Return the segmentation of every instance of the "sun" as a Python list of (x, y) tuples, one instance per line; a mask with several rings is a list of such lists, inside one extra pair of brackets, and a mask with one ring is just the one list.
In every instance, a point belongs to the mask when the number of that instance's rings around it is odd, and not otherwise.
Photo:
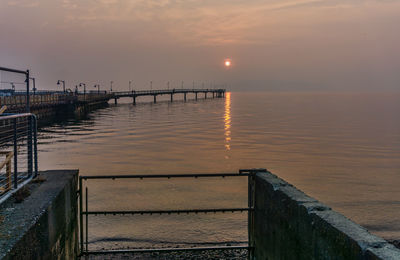
[(232, 64), (231, 60), (229, 59), (225, 59), (224, 63), (225, 67), (229, 68)]

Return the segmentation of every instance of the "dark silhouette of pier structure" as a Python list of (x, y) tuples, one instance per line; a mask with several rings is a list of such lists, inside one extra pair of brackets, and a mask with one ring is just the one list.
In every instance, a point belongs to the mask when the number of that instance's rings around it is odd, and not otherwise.
[[(0, 89), (0, 107), (3, 111), (7, 109), (7, 113), (12, 113), (33, 112), (40, 119), (44, 116), (61, 112), (74, 112), (83, 113), (105, 105), (113, 98), (116, 105), (118, 99), (124, 97), (129, 97), (133, 99), (133, 104), (136, 105), (136, 99), (140, 96), (152, 96), (155, 104), (157, 101), (157, 96), (170, 95), (170, 101), (173, 102), (175, 94), (183, 95), (183, 100), (186, 101), (189, 94), (193, 94), (196, 101), (200, 93), (206, 100), (208, 95), (212, 94), (212, 98), (224, 98), (226, 90), (221, 88), (209, 89), (194, 89), (184, 89), (182, 84), (182, 88), (169, 88), (169, 81), (168, 84), (168, 89), (154, 90), (133, 90), (112, 92), (112, 85), (113, 81), (111, 81), (111, 91), (100, 91), (100, 84), (93, 85), (98, 91), (86, 91), (86, 83), (81, 83), (75, 86), (75, 92), (70, 89), (66, 89), (64, 80), (58, 80), (56, 85), (62, 85), (64, 91), (56, 91), (38, 90), (35, 85), (35, 78), (30, 76), (29, 70), (24, 71), (4, 67), (0, 67), (0, 72), (15, 74), (26, 79), (16, 82), (10, 81), (0, 81), (0, 84), (9, 84), (12, 89)], [(15, 84), (25, 85), (23, 89), (15, 90)], [(33, 90), (30, 89), (30, 80), (33, 80)], [(83, 88), (83, 92), (78, 90), (78, 86)], [(129, 89), (131, 86), (131, 82), (129, 82)]]
[(183, 100), (186, 101), (188, 94), (193, 94), (196, 101), (201, 93), (206, 100), (208, 94), (212, 95), (212, 98), (221, 98), (225, 96), (225, 89), (168, 89), (166, 90), (142, 90), (138, 91), (132, 90), (133, 91), (112, 92), (112, 99), (113, 97), (116, 105), (118, 99), (124, 97), (131, 97), (133, 100), (133, 104), (136, 104), (136, 98), (140, 96), (153, 96), (154, 103), (158, 102), (157, 101), (157, 96), (166, 95), (170, 95), (170, 101), (173, 102), (173, 96), (177, 94), (183, 94)]
[(0, 107), (7, 106), (7, 113), (21, 113), (27, 111), (27, 98), (29, 103), (29, 109), (34, 113), (38, 115), (40, 120), (42, 114), (53, 114), (59, 111), (88, 111), (103, 106), (113, 99), (114, 99), (116, 105), (118, 99), (124, 97), (132, 98), (133, 105), (136, 105), (137, 98), (141, 96), (153, 96), (153, 102), (157, 103), (157, 96), (168, 95), (170, 96), (170, 101), (174, 102), (174, 95), (182, 95), (185, 102), (190, 97), (195, 100), (202, 98), (207, 99), (208, 97), (217, 98), (221, 98), (225, 97), (226, 89), (167, 89), (163, 90), (138, 90), (115, 92), (97, 91), (85, 92), (79, 92), (43, 91), (29, 92), (28, 99), (26, 93), (27, 92), (15, 92), (11, 95), (7, 96), (0, 96)]

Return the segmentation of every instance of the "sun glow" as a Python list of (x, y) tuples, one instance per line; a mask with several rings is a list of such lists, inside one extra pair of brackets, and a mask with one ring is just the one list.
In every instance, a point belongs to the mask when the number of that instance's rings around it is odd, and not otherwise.
[(232, 64), (230, 59), (226, 59), (224, 62), (225, 67), (230, 67)]

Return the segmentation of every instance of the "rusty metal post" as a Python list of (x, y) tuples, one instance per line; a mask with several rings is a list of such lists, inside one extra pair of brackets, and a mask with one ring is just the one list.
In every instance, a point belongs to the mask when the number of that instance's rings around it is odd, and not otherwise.
[(14, 148), (14, 187), (16, 190), (18, 183), (18, 150), (17, 143), (18, 139), (17, 132), (17, 118), (14, 118), (13, 120), (13, 124), (14, 132), (13, 130)]
[(28, 69), (26, 72), (26, 112), (29, 113), (30, 111), (30, 92), (29, 94), (30, 90), (29, 88), (30, 79), (29, 81), (30, 75), (29, 77), (30, 73)]
[(30, 115), (27, 119), (28, 126), (27, 133), (27, 150), (28, 168), (28, 176), (31, 177), (33, 173), (33, 130), (32, 132), (33, 126), (33, 121), (31, 116)]
[(82, 181), (82, 177), (80, 175), (79, 178), (79, 210), (80, 232), (80, 255), (82, 255), (84, 251), (83, 236), (83, 211), (82, 207), (83, 207)]
[[(11, 189), (12, 187), (11, 166), (11, 156), (10, 158), (7, 162), (6, 167), (6, 177), (7, 181), (6, 184), (6, 188), (5, 190), (7, 191)], [(9, 158), (7, 154), (6, 157), (7, 158)]]
[(249, 242), (248, 258), (249, 260), (254, 258), (254, 238), (253, 240), (254, 232), (254, 215), (255, 187), (255, 176), (256, 172), (252, 171), (248, 172), (250, 173), (248, 177), (248, 209), (249, 207), (248, 216), (248, 244)]
[(86, 230), (85, 234), (86, 240), (86, 253), (88, 253), (88, 189), (86, 186), (85, 191), (86, 191), (85, 194), (85, 203), (86, 219), (85, 223), (86, 225)]

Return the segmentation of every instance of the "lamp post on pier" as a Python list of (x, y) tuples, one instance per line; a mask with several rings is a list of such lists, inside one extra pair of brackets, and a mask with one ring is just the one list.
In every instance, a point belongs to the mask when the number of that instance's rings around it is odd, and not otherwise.
[(95, 84), (94, 87), (95, 89), (97, 86), (98, 94), (100, 94), (100, 85), (99, 84)]
[(31, 79), (33, 82), (33, 92), (35, 96), (36, 91), (35, 82), (35, 78), (33, 77), (28, 78)]
[(110, 83), (110, 92), (112, 92), (112, 88), (113, 82), (112, 80)]
[(79, 87), (82, 87), (83, 85), (84, 89), (84, 100), (86, 100), (86, 84), (85, 83), (81, 83), (80, 82)]
[(60, 85), (61, 82), (63, 85), (63, 91), (65, 94), (65, 81), (63, 80), (58, 80), (57, 83), (57, 85)]
[(131, 81), (129, 81), (129, 92), (131, 92)]

